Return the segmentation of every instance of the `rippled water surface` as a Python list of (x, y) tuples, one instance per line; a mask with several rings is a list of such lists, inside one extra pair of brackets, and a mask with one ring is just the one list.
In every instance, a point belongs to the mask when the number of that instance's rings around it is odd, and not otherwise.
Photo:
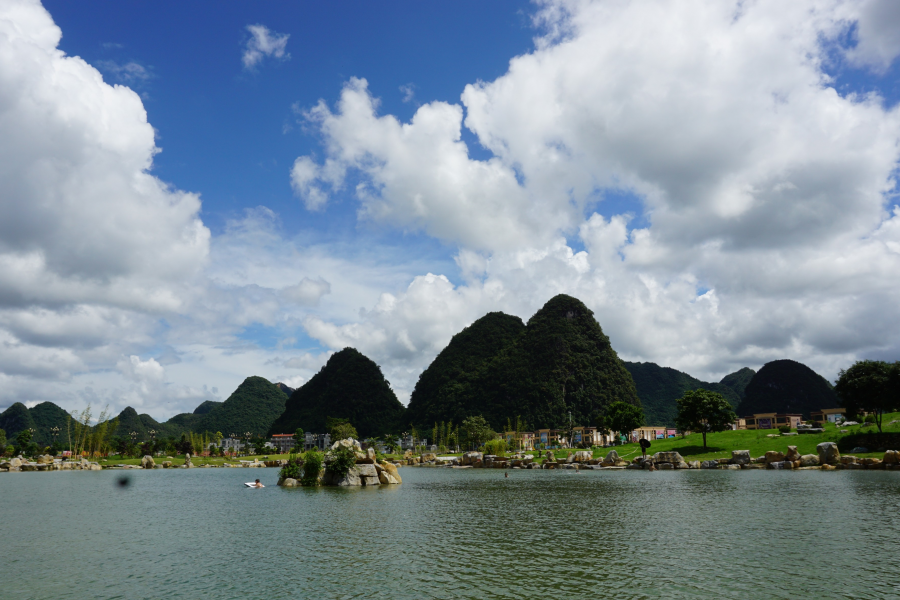
[[(0, 598), (753, 598), (900, 598), (900, 472), (636, 471), (512, 471), (506, 480), (502, 471), (403, 468), (401, 486), (346, 489), (282, 489), (274, 486), (277, 470), (230, 469), (27, 473), (0, 473)], [(242, 488), (242, 482), (259, 476), (269, 487), (259, 490)], [(127, 488), (116, 484), (125, 475), (131, 479)]]

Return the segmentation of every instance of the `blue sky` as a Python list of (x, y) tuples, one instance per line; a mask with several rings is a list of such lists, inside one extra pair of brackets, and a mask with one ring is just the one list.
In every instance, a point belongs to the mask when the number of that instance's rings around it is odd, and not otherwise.
[(576, 296), (590, 307), (622, 358), (669, 365), (706, 380), (783, 357), (802, 361), (829, 378), (860, 357), (896, 359), (900, 346), (900, 215), (895, 210), (900, 121), (900, 5), (890, 0), (759, 2), (656, 2), (261, 3), (175, 2), (135, 3), (12, 0), (0, 8), (0, 204), (5, 218), (0, 227), (0, 406), (51, 399), (73, 410), (89, 403), (137, 407), (161, 419), (210, 399), (222, 400), (249, 374), (301, 385), (338, 349), (352, 345), (378, 362), (404, 403), (421, 372), (454, 334), (490, 310), (501, 310), (526, 319), (558, 292)]

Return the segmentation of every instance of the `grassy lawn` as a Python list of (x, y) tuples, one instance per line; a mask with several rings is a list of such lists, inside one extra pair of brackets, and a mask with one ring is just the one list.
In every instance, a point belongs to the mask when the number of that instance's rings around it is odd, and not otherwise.
[[(875, 427), (854, 426), (839, 428), (827, 422), (824, 433), (818, 434), (805, 434), (770, 438), (766, 436), (779, 431), (765, 430), (745, 430), (729, 431), (707, 434), (707, 447), (704, 451), (701, 433), (686, 436), (653, 441), (648, 454), (664, 451), (677, 451), (687, 460), (706, 460), (718, 458), (730, 458), (732, 450), (749, 450), (752, 457), (762, 456), (769, 450), (786, 452), (789, 445), (795, 445), (801, 454), (816, 454), (816, 447), (819, 443), (828, 441), (837, 442), (839, 438), (848, 435), (878, 431)], [(637, 444), (626, 444), (616, 448), (618, 453), (629, 460), (641, 453)], [(900, 419), (900, 413), (885, 414), (883, 432), (900, 432), (900, 424), (889, 425), (890, 421)], [(856, 453), (860, 457), (883, 457), (883, 452)], [(608, 449), (593, 452), (595, 456), (604, 455)], [(847, 434), (841, 433), (839, 429), (847, 429)]]

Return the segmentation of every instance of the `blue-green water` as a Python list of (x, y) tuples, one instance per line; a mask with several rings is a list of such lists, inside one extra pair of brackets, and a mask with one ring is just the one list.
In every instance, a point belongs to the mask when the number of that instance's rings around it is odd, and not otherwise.
[[(681, 471), (633, 472), (512, 471), (506, 480), (502, 471), (404, 468), (402, 486), (346, 489), (246, 489), (241, 482), (257, 477), (273, 485), (278, 471), (235, 469), (26, 473), (0, 473), (0, 598), (595, 598), (899, 598), (898, 554), (900, 546), (900, 472)], [(125, 475), (131, 482), (125, 489), (115, 482)]]

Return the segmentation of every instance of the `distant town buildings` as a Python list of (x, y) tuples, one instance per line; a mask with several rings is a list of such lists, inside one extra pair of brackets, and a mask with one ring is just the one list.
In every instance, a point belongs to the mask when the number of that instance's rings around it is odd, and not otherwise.
[(813, 421), (820, 422), (829, 422), (834, 423), (838, 420), (843, 420), (846, 415), (846, 408), (832, 408), (830, 409), (823, 409), (819, 411), (812, 412), (810, 416)]
[(743, 428), (748, 430), (765, 429), (775, 429), (786, 426), (795, 429), (802, 421), (802, 414), (796, 414), (776, 413), (758, 413), (751, 416), (743, 417), (744, 424)]

